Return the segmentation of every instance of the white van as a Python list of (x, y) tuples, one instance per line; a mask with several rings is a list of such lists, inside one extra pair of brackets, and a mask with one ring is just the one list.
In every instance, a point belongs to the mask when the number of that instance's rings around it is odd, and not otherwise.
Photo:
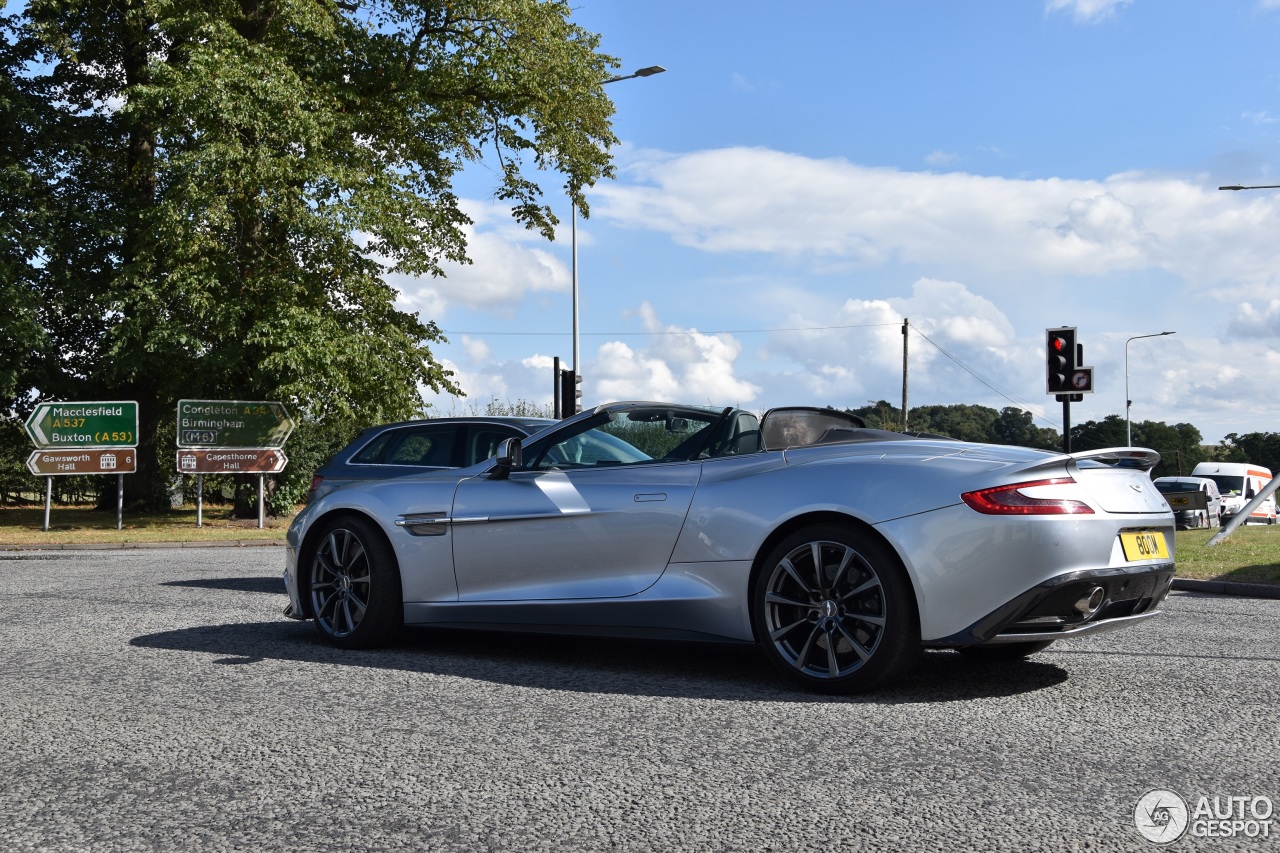
[[(1193, 471), (1191, 476), (1209, 478), (1217, 483), (1222, 499), (1222, 523), (1224, 524), (1254, 498), (1257, 494), (1272, 478), (1272, 473), (1268, 468), (1248, 463), (1200, 462)], [(1275, 524), (1277, 517), (1276, 499), (1274, 493), (1252, 512), (1246, 523), (1256, 523)]]

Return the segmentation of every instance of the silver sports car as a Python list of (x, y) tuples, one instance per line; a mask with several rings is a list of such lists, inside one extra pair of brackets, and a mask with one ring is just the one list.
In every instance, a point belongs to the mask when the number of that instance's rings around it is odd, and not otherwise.
[(1057, 640), (1129, 625), (1155, 616), (1173, 581), (1173, 515), (1146, 473), (1160, 458), (1154, 451), (1125, 448), (1061, 455), (1023, 448), (920, 438), (866, 428), (858, 418), (828, 409), (774, 409), (760, 419), (745, 411), (626, 401), (585, 411), (532, 438), (506, 440), (496, 458), (472, 466), (338, 488), (305, 508), (289, 530), (285, 579), (292, 617), (310, 620), (336, 646), (365, 647), (392, 642), (404, 624), (756, 643), (779, 670), (803, 686), (830, 693), (868, 690), (903, 672), (929, 646), (1005, 658), (1026, 656)]

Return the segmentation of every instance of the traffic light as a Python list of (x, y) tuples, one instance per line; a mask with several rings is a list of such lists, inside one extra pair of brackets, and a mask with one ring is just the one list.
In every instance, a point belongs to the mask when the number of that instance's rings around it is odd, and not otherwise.
[(559, 390), (560, 416), (566, 417), (581, 411), (582, 385), (582, 377), (571, 369), (562, 369), (559, 378), (560, 383)]
[(1075, 391), (1071, 384), (1071, 376), (1076, 367), (1077, 348), (1075, 326), (1046, 329), (1046, 360), (1047, 394), (1066, 394)]

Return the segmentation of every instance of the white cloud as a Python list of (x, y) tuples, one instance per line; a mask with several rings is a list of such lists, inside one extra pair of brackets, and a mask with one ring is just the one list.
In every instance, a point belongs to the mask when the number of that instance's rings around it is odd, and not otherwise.
[[(1019, 341), (1007, 316), (990, 301), (973, 293), (963, 283), (923, 278), (916, 281), (908, 298), (848, 299), (836, 307), (812, 300), (803, 310), (787, 315), (787, 327), (815, 329), (799, 333), (774, 334), (769, 340), (768, 363), (775, 365), (772, 377), (764, 381), (769, 399), (796, 402), (807, 400), (842, 406), (860, 406), (873, 399), (900, 400), (903, 350), (902, 321), (908, 319), (913, 330), (908, 344), (910, 384), (921, 399), (956, 401), (975, 398), (983, 387), (963, 371), (944, 351), (998, 385), (1016, 388), (1034, 387), (1038, 359), (1032, 342)], [(795, 303), (790, 294), (781, 294), (780, 303)]]
[(760, 387), (735, 376), (735, 363), (743, 351), (741, 343), (730, 334), (701, 334), (695, 329), (662, 324), (649, 303), (643, 303), (638, 311), (647, 329), (654, 334), (650, 345), (638, 350), (622, 342), (609, 342), (598, 348), (595, 365), (588, 365), (586, 376), (595, 380), (595, 398), (601, 400), (628, 399), (677, 400), (696, 403), (729, 404), (747, 404), (760, 394)]
[(940, 150), (935, 150), (924, 158), (927, 165), (934, 166), (945, 166), (959, 159), (959, 155), (954, 153), (944, 152)]
[(1046, 12), (1068, 11), (1077, 22), (1090, 23), (1102, 20), (1111, 16), (1120, 8), (1128, 4), (1132, 0), (1046, 0), (1045, 6)]
[[(1146, 269), (1167, 271), (1196, 286), (1231, 280), (1253, 286), (1264, 284), (1280, 290), (1276, 272), (1280, 255), (1280, 196), (1257, 196), (1245, 202), (1195, 180), (1126, 172), (1101, 180), (1038, 179), (1024, 180), (962, 173), (911, 172), (857, 165), (842, 159), (816, 159), (759, 148), (730, 148), (676, 155), (644, 155), (626, 169), (634, 184), (615, 183), (597, 188), (597, 214), (624, 226), (667, 233), (674, 242), (710, 253), (771, 254), (816, 265), (838, 260), (858, 268), (896, 262), (940, 265), (965, 274), (1018, 272), (1024, 275), (1091, 276)], [(1234, 247), (1229, 256), (1222, 253), (1224, 243)]]
[(562, 261), (546, 249), (529, 243), (540, 238), (510, 222), (507, 210), (476, 202), (464, 202), (463, 207), (474, 223), (464, 229), (468, 241), (467, 252), (473, 264), (446, 264), (444, 278), (425, 278), (394, 274), (386, 275), (386, 281), (400, 292), (400, 308), (419, 312), (425, 317), (438, 320), (453, 306), (509, 311), (531, 292), (567, 292), (571, 286), (571, 273)]
[(1249, 302), (1242, 303), (1237, 309), (1228, 326), (1228, 336), (1261, 339), (1273, 339), (1280, 338), (1280, 299), (1270, 299), (1263, 308), (1259, 309)]

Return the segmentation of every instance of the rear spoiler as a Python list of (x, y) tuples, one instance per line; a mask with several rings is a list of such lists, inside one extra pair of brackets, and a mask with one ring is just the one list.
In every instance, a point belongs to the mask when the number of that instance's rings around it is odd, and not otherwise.
[(1023, 470), (1030, 471), (1059, 467), (1065, 463), (1091, 461), (1115, 467), (1149, 471), (1159, 463), (1161, 456), (1157, 451), (1144, 448), (1114, 447), (1053, 456), (1036, 463)]

